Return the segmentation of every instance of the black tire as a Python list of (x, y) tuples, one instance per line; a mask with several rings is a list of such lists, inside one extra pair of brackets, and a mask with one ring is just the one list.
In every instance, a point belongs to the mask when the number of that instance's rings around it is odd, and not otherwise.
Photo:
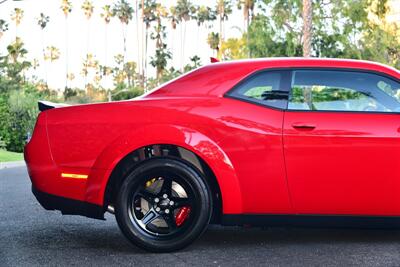
[[(115, 215), (120, 229), (127, 239), (140, 248), (153, 252), (169, 252), (178, 250), (186, 247), (196, 240), (206, 229), (212, 216), (212, 198), (208, 184), (201, 173), (191, 164), (180, 159), (164, 158), (154, 158), (145, 161), (132, 171), (126, 178), (119, 189), (115, 207)], [(178, 214), (186, 204), (186, 216), (182, 225), (178, 225)], [(149, 183), (155, 183), (155, 180), (160, 183), (160, 192), (149, 192)], [(174, 191), (179, 186), (184, 189), (186, 195), (182, 198)], [(143, 201), (148, 207), (148, 211), (143, 211)], [(166, 197), (162, 192), (170, 192), (170, 196)], [(152, 225), (157, 221), (159, 226), (164, 223), (164, 227)]]

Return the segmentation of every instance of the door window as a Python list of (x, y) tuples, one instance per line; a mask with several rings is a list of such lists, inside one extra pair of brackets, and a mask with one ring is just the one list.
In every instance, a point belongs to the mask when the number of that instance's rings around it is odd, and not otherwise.
[(375, 74), (350, 71), (310, 70), (299, 70), (293, 72), (291, 91), (288, 107), (290, 110), (321, 111), (340, 111), (373, 112), (400, 112), (400, 84), (391, 79)]

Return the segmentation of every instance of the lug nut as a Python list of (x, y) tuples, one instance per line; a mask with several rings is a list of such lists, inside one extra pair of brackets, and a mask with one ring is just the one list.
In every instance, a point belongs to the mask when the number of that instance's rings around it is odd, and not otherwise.
[(164, 199), (168, 198), (168, 196), (169, 195), (165, 194), (163, 196)]
[(157, 206), (156, 211), (159, 212), (160, 210), (159, 206), (158, 208)]
[(168, 209), (166, 209), (165, 212), (167, 214), (169, 214), (170, 210)]
[(159, 202), (159, 198), (155, 198), (154, 200), (156, 204), (157, 203)]
[(174, 201), (170, 201), (169, 204), (171, 206), (175, 205), (174, 204)]

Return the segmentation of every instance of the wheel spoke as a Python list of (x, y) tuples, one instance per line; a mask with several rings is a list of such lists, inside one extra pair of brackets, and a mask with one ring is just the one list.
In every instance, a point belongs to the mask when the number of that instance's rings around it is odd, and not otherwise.
[(171, 213), (169, 214), (164, 216), (164, 219), (168, 226), (170, 230), (171, 231), (177, 228), (177, 227), (174, 215), (175, 214)]
[(172, 191), (172, 179), (167, 178), (163, 178), (163, 183), (162, 185), (161, 192), (167, 194), (167, 195), (171, 195)]
[(150, 192), (145, 189), (144, 189), (140, 191), (137, 195), (142, 198), (149, 202), (152, 202), (153, 200), (156, 196), (156, 195)]
[(159, 215), (152, 209), (150, 209), (144, 216), (141, 220), (142, 223), (147, 226), (149, 224), (154, 221), (154, 220), (158, 218)]
[(193, 204), (192, 203), (191, 199), (187, 198), (178, 198), (175, 197), (171, 199), (173, 200), (175, 204), (174, 203), (174, 208), (178, 208), (188, 206), (188, 207), (192, 207)]

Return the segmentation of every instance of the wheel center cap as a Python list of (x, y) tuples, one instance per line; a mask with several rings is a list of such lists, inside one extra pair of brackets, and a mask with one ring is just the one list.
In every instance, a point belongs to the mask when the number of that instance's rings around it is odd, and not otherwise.
[(170, 199), (164, 199), (160, 201), (159, 205), (161, 208), (165, 208), (168, 207), (170, 201), (168, 200)]

